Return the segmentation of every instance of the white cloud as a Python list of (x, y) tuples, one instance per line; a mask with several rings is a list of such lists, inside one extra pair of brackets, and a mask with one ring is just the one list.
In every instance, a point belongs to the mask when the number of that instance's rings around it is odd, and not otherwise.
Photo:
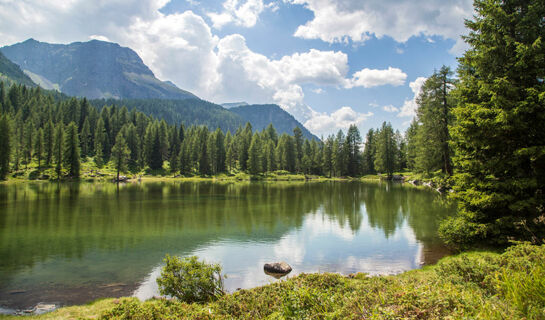
[(418, 107), (416, 100), (420, 94), (421, 89), (427, 78), (423, 77), (418, 77), (417, 79), (409, 84), (411, 89), (413, 93), (413, 98), (410, 100), (405, 100), (400, 112), (399, 111), (398, 117), (413, 117), (416, 115), (416, 111)]
[(398, 112), (399, 110), (398, 108), (393, 106), (394, 105), (385, 105), (387, 106), (383, 106), (382, 109), (387, 112), (393, 113), (394, 112)]
[(270, 8), (275, 11), (274, 6), (265, 6), (262, 0), (247, 0), (244, 2), (237, 0), (226, 0), (223, 4), (223, 11), (220, 13), (214, 13), (212, 12), (207, 14), (213, 22), (213, 28), (220, 29), (224, 26), (230, 23), (234, 23), (235, 25), (247, 27), (252, 27), (257, 23), (259, 16), (265, 8)]
[(371, 69), (365, 68), (355, 73), (354, 73), (353, 77), (350, 82), (346, 85), (348, 88), (355, 87), (360, 87), (369, 88), (378, 86), (387, 85), (399, 86), (404, 84), (408, 75), (401, 70), (402, 69), (389, 67), (388, 69), (383, 70), (375, 69)]
[[(309, 84), (319, 87), (330, 86), (339, 88), (368, 87), (387, 84), (398, 85), (404, 83), (406, 76), (400, 69), (374, 70), (364, 69), (348, 77), (348, 56), (340, 51), (324, 51), (313, 49), (273, 59), (252, 51), (247, 47), (244, 36), (233, 34), (220, 39), (203, 18), (191, 11), (180, 13), (165, 14), (159, 11), (170, 0), (132, 0), (98, 1), (74, 0), (61, 2), (33, 0), (5, 2), (0, 0), (0, 45), (7, 45), (33, 37), (41, 41), (56, 43), (67, 43), (89, 39), (107, 40), (134, 49), (160, 80), (172, 80), (176, 85), (210, 101), (248, 101), (252, 103), (277, 103), (303, 123), (308, 123), (314, 133), (325, 134), (347, 128), (350, 123), (360, 124), (373, 113), (359, 113), (348, 107), (344, 107), (330, 114), (317, 112), (305, 103), (302, 85)], [(278, 6), (277, 1), (264, 4), (262, 0), (233, 1), (227, 0), (223, 10), (233, 22), (248, 26), (255, 24), (262, 10), (275, 10)]]
[(319, 134), (328, 134), (333, 133), (341, 129), (345, 131), (349, 128), (350, 125), (354, 124), (359, 127), (370, 117), (373, 116), (373, 112), (361, 113), (357, 112), (348, 106), (344, 106), (332, 113), (331, 114), (314, 112), (311, 118), (304, 123), (304, 126), (314, 133)]
[(93, 40), (97, 40), (109, 42), (110, 41), (107, 37), (100, 35), (92, 35), (88, 37), (90, 38), (89, 39)]
[(318, 88), (316, 89), (312, 89), (311, 91), (317, 94), (321, 94), (325, 92), (322, 88)]
[(301, 85), (306, 83), (318, 85), (325, 85), (342, 86), (346, 81), (345, 77), (348, 70), (348, 63), (346, 53), (330, 51), (321, 51), (313, 49), (303, 53), (298, 53), (276, 60), (272, 60), (263, 55), (251, 51), (247, 46), (243, 36), (237, 34), (223, 37), (218, 44), (219, 72), (222, 76), (222, 84), (214, 93), (215, 100), (222, 101), (242, 99), (248, 100), (248, 94), (252, 95), (250, 99), (269, 103), (271, 98), (277, 103), (281, 105), (301, 121), (307, 120), (314, 115), (311, 108), (304, 104), (304, 95)]
[(298, 37), (309, 39), (320, 39), (327, 42), (346, 42), (350, 40), (354, 42), (362, 42), (373, 36), (380, 38), (388, 36), (399, 42), (406, 42), (409, 38), (420, 35), (429, 36), (435, 35), (457, 40), (465, 31), (464, 18), (470, 18), (473, 13), (472, 0), (445, 1), (441, 0), (372, 0), (365, 1), (357, 0), (283, 0), (286, 2), (303, 5), (314, 13), (314, 18), (305, 24), (298, 27), (294, 35)]

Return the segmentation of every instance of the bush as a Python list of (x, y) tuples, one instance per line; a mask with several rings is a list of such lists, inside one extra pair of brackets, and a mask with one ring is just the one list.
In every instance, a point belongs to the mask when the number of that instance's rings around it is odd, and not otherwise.
[(537, 246), (531, 245), (527, 243), (523, 243), (509, 248), (501, 257), (500, 263), (501, 267), (495, 274), (491, 282), (495, 287), (499, 294), (515, 308), (529, 319), (545, 319), (545, 245)]
[(223, 278), (221, 274), (221, 266), (217, 264), (208, 264), (203, 261), (199, 261), (197, 256), (193, 256), (180, 259), (179, 257), (166, 255), (164, 261), (166, 264), (163, 268), (160, 276), (157, 281), (161, 295), (168, 295), (189, 303), (193, 302), (202, 303), (215, 300), (224, 294)]

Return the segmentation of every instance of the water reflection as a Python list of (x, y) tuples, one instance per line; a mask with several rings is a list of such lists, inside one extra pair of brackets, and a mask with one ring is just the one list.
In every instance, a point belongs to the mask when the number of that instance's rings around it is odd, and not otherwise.
[(227, 276), (226, 285), (229, 290), (265, 284), (273, 279), (263, 273), (263, 263), (285, 259), (294, 269), (290, 276), (303, 272), (332, 271), (346, 274), (359, 271), (371, 273), (395, 273), (418, 267), (422, 258), (436, 259), (434, 252), (444, 252), (436, 234), (438, 221), (453, 210), (440, 203), (437, 194), (395, 184), (332, 182), (318, 183), (160, 183), (128, 184), (117, 189), (114, 184), (36, 184), (0, 185), (0, 307), (27, 307), (39, 302), (81, 303), (98, 297), (126, 295), (136, 290), (137, 296), (146, 297), (157, 294), (155, 278), (159, 273), (161, 261), (166, 253), (184, 255), (195, 254), (210, 261), (221, 263)]

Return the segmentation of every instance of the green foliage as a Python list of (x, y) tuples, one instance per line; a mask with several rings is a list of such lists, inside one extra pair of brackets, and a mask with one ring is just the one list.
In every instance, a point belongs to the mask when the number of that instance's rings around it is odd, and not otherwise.
[(391, 124), (384, 122), (381, 128), (376, 135), (376, 151), (374, 163), (374, 166), (377, 172), (384, 173), (388, 175), (389, 177), (393, 175), (394, 170), (396, 169), (396, 165), (395, 161), (396, 159), (397, 147), (395, 139), (393, 130)]
[(80, 145), (78, 135), (78, 130), (76, 124), (72, 121), (66, 128), (64, 144), (64, 151), (63, 158), (64, 164), (68, 169), (68, 173), (69, 177), (78, 178), (80, 174)]
[(164, 259), (165, 265), (162, 270), (161, 275), (157, 280), (161, 294), (175, 297), (182, 301), (202, 303), (215, 300), (224, 295), (223, 279), (221, 273), (221, 267), (216, 264), (208, 264), (203, 261), (199, 261), (197, 256), (188, 257), (180, 259), (179, 257), (167, 255)]
[(123, 134), (124, 133), (120, 131), (117, 136), (114, 147), (112, 149), (112, 156), (117, 173), (117, 180), (119, 180), (119, 176), (120, 172), (125, 171), (127, 167), (127, 163), (130, 156), (130, 151), (124, 138)]
[(452, 175), (451, 149), (449, 145), (450, 138), (449, 127), (454, 121), (451, 109), (454, 104), (454, 96), (450, 93), (454, 83), (451, 78), (452, 74), (449, 67), (443, 66), (440, 70), (436, 72), (426, 80), (417, 99), (418, 108), (416, 112), (417, 116), (410, 128), (408, 134), (410, 143), (412, 167), (418, 172), (422, 172), (429, 173), (441, 169), (444, 174)]
[(455, 185), (461, 208), (456, 223), (447, 222), (443, 228), (446, 241), (457, 243), (456, 230), (446, 231), (451, 226), (467, 232), (466, 243), (472, 241), (506, 244), (509, 239), (525, 239), (537, 241), (545, 236), (545, 152), (543, 123), (545, 123), (545, 44), (543, 40), (545, 33), (543, 18), (545, 14), (545, 3), (537, 1), (518, 1), (476, 0), (474, 19), (466, 22), (470, 32), (465, 41), (471, 46), (460, 60), (459, 76), (460, 80), (456, 90), (459, 101), (454, 111), (457, 120), (451, 129), (456, 154), (454, 160), (456, 166)]
[(0, 145), (0, 180), (5, 180), (9, 171), (9, 164), (12, 146), (11, 145), (11, 132), (10, 123), (9, 119), (7, 115), (2, 115), (0, 118), (0, 141), (3, 141)]
[(347, 277), (337, 274), (302, 274), (292, 278), (267, 285), (222, 296), (217, 300), (204, 305), (190, 304), (162, 299), (140, 302), (136, 298), (124, 299), (103, 313), (103, 318), (126, 319), (148, 319), (167, 318), (192, 319), (196, 318), (233, 319), (544, 319), (544, 276), (545, 246), (534, 246), (520, 243), (501, 254), (486, 252), (465, 253), (458, 256), (444, 258), (436, 265), (394, 276), (370, 277), (364, 274), (358, 274)]

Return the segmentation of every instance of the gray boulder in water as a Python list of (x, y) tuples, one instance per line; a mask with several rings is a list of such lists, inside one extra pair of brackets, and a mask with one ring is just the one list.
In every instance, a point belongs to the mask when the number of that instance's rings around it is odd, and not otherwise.
[(266, 263), (264, 266), (264, 271), (269, 274), (284, 275), (290, 273), (292, 270), (291, 266), (285, 262), (277, 262), (273, 263)]

